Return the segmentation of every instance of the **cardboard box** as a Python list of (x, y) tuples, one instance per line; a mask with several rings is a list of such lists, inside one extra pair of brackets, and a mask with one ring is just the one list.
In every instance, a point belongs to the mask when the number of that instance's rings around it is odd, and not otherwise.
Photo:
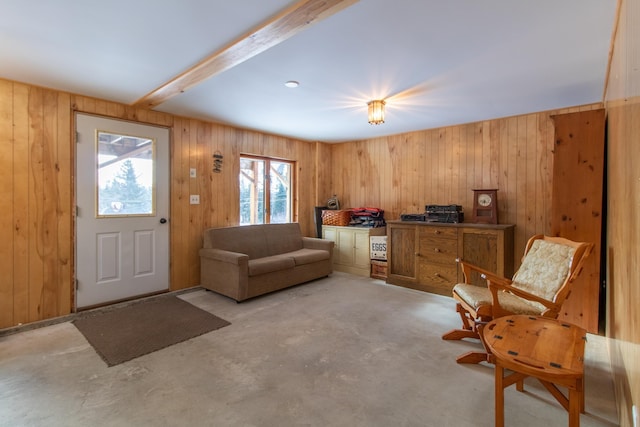
[(387, 262), (383, 261), (371, 260), (371, 272), (370, 277), (373, 278), (385, 280), (387, 279)]
[(387, 236), (370, 236), (370, 259), (375, 260), (382, 260), (387, 261)]

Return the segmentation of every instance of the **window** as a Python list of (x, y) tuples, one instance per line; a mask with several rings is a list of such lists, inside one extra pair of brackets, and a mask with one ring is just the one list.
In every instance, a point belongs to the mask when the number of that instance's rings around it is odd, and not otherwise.
[(293, 196), (294, 181), (293, 177), (294, 163), (290, 161), (243, 155), (240, 159), (240, 225), (272, 223), (285, 223), (292, 222), (294, 209)]
[(96, 140), (97, 182), (96, 206), (98, 218), (124, 216), (153, 216), (155, 212), (155, 169), (154, 165), (155, 151), (155, 139), (98, 131)]

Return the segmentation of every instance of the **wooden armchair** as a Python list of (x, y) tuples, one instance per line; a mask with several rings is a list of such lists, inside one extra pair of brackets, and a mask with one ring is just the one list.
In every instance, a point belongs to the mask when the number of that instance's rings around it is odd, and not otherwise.
[[(462, 319), (462, 329), (455, 329), (444, 334), (442, 338), (446, 340), (459, 340), (465, 338), (476, 338), (482, 340), (481, 328), (494, 318), (515, 314), (522, 314), (558, 318), (562, 304), (569, 297), (571, 284), (580, 273), (585, 259), (593, 249), (593, 243), (575, 242), (564, 238), (535, 235), (527, 243), (521, 266), (511, 279), (500, 277), (486, 270), (459, 260), (465, 279), (465, 283), (457, 284), (453, 289), (453, 297), (457, 300), (456, 310)], [(457, 363), (477, 363), (488, 360), (488, 354), (484, 352), (469, 352), (457, 357)], [(487, 287), (468, 284), (472, 271), (477, 271), (486, 281)]]

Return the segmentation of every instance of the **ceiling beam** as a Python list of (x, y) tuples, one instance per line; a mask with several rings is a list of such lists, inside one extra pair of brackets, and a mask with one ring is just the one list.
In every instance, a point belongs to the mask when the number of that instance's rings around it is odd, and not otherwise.
[(231, 68), (286, 40), (299, 32), (355, 3), (360, 0), (302, 0), (282, 11), (278, 14), (219, 50), (203, 60), (165, 83), (133, 103), (133, 107), (152, 108), (179, 94), (213, 76)]

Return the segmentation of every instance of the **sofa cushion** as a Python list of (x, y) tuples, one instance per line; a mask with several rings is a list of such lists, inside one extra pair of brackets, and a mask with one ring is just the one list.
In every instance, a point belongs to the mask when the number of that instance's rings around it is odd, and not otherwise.
[(239, 226), (235, 227), (213, 228), (205, 231), (204, 248), (214, 248), (234, 252), (246, 254), (252, 259), (256, 259), (270, 255), (265, 234), (259, 226)]
[(308, 264), (320, 261), (329, 259), (329, 251), (324, 250), (310, 249), (304, 248), (299, 250), (283, 254), (283, 256), (288, 256), (293, 258), (295, 262), (295, 265), (301, 265)]
[(272, 255), (283, 254), (298, 250), (303, 248), (302, 235), (299, 224), (297, 223), (286, 223), (284, 224), (266, 224), (261, 226), (261, 229), (265, 234), (266, 243), (268, 248), (268, 255)]
[(254, 259), (250, 259), (248, 262), (248, 270), (249, 276), (255, 276), (276, 271), (294, 268), (295, 266), (295, 262), (293, 258), (285, 255), (277, 255)]
[(303, 248), (302, 234), (298, 223), (287, 223), (285, 224), (266, 224), (216, 228), (212, 228), (205, 231), (204, 242), (204, 248), (215, 248), (228, 251), (247, 254), (250, 259), (257, 259), (273, 255), (283, 254)]

